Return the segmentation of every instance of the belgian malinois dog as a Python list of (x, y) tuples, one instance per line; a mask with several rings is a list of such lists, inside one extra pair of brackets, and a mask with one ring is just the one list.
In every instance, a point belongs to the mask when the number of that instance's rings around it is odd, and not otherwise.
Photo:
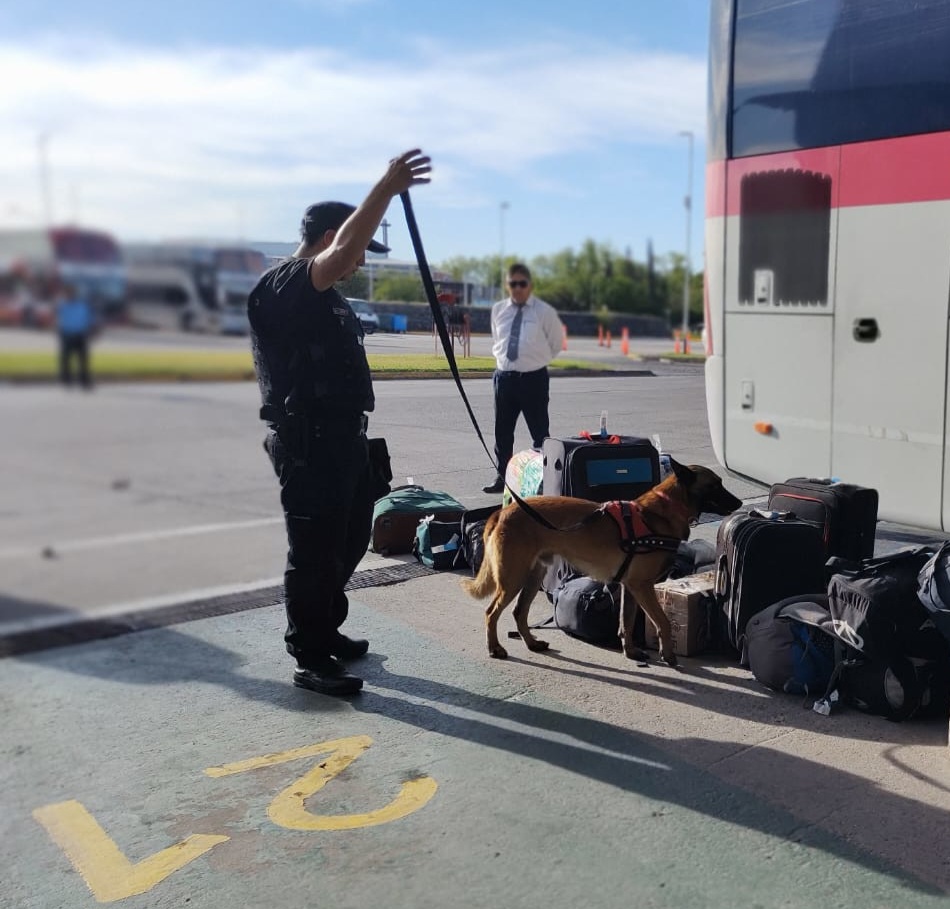
[[(520, 636), (531, 652), (548, 650), (548, 642), (535, 638), (528, 624), (529, 608), (541, 585), (550, 557), (559, 555), (579, 571), (601, 582), (620, 581), (622, 585), (619, 635), (624, 653), (629, 659), (641, 656), (632, 639), (637, 606), (643, 609), (656, 628), (661, 658), (670, 665), (677, 664), (670, 637), (670, 622), (657, 600), (653, 585), (666, 577), (675, 557), (675, 549), (635, 550), (622, 577), (616, 578), (626, 559), (617, 522), (596, 502), (563, 496), (542, 496), (529, 498), (528, 505), (557, 529), (549, 529), (515, 502), (490, 516), (484, 531), (484, 559), (476, 577), (461, 584), (476, 600), (492, 596), (486, 612), (488, 650), (491, 657), (506, 658), (508, 653), (498, 640), (497, 623), (503, 611), (518, 594), (514, 615)], [(682, 466), (671, 459), (672, 474), (634, 501), (651, 535), (683, 541), (689, 538), (691, 522), (704, 512), (726, 516), (740, 507), (743, 502), (725, 489), (719, 476), (704, 466)]]

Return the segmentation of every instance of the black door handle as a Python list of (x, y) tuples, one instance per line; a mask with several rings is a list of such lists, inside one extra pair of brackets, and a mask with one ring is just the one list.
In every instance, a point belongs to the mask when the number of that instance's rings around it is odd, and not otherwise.
[(853, 324), (853, 336), (856, 341), (863, 342), (871, 342), (877, 339), (880, 335), (880, 331), (876, 319), (872, 318), (865, 318), (861, 319), (856, 319)]

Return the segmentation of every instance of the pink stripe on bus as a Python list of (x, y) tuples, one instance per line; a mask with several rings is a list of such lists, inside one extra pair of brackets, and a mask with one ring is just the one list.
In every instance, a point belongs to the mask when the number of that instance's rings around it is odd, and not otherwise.
[[(824, 174), (832, 176), (832, 208), (950, 200), (950, 133), (938, 133), (847, 145), (838, 147), (787, 152), (708, 163), (706, 170), (706, 216), (739, 215), (741, 178), (747, 174), (792, 169)], [(839, 160), (844, 176), (838, 180)]]

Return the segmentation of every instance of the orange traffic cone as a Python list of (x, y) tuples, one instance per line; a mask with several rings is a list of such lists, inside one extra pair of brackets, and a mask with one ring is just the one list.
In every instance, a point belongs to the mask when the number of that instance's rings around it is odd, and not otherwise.
[(629, 356), (629, 333), (627, 327), (622, 327), (621, 344), (621, 350), (624, 356)]
[(567, 351), (568, 347), (568, 333), (566, 325), (562, 326), (563, 330), (562, 345), (562, 351)]
[(604, 330), (602, 325), (598, 325), (598, 346), (603, 346), (604, 340)]

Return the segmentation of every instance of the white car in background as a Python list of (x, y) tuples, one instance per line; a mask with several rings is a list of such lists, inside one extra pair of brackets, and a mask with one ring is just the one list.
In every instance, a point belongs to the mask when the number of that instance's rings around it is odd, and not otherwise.
[(355, 298), (345, 298), (359, 319), (366, 334), (371, 334), (378, 330), (380, 325), (379, 318), (368, 301)]

